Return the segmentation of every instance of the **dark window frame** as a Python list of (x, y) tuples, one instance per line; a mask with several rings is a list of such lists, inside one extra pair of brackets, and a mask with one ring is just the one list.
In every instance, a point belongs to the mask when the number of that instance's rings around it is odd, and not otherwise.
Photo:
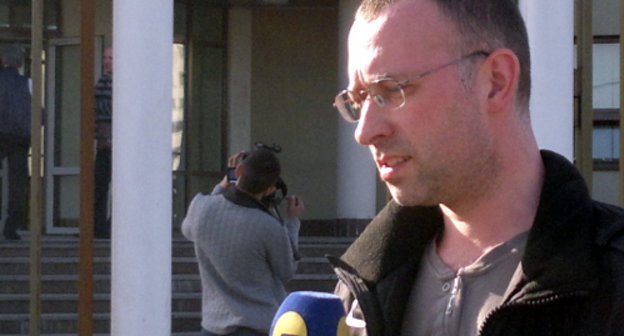
[[(593, 108), (593, 126), (614, 127), (620, 127), (620, 108)], [(619, 171), (619, 159), (593, 159), (594, 171)], [(594, 44), (615, 44), (620, 43), (618, 35), (601, 35), (599, 36), (594, 36)]]
[[(15, 12), (17, 5), (23, 5), (25, 2), (31, 13), (31, 2), (22, 0), (0, 0), (0, 5), (8, 5), (9, 19), (9, 27), (0, 27), (0, 39), (26, 40), (30, 40), (31, 36), (31, 27), (19, 27), (15, 21)], [(61, 0), (44, 0), (44, 38), (52, 38), (61, 36), (62, 19), (61, 10)], [(48, 16), (50, 6), (54, 7), (54, 20), (56, 24), (55, 29), (49, 29), (45, 22)]]

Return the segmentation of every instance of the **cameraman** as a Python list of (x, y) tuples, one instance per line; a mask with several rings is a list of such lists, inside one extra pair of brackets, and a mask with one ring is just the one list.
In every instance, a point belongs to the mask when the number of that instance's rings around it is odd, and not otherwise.
[(182, 225), (182, 234), (194, 243), (202, 284), (202, 336), (226, 335), (231, 336), (264, 336), (268, 334), (273, 317), (286, 295), (284, 284), (294, 275), (297, 265), (298, 234), (300, 226), (299, 218), (305, 209), (301, 199), (295, 196), (288, 197), (287, 219), (282, 223), (270, 213), (263, 200), (275, 192), (281, 169), (276, 155), (268, 149), (256, 149), (249, 153), (242, 152), (228, 158), (228, 167), (233, 167), (237, 179), (234, 185), (230, 184), (226, 175), (222, 181), (216, 185), (210, 195), (198, 194), (192, 201)]

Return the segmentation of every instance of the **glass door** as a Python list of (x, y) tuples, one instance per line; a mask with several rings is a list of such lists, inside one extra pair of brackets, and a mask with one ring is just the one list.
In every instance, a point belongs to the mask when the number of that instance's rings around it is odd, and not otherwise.
[[(45, 186), (46, 197), (45, 208), (46, 232), (50, 234), (77, 233), (79, 225), (80, 193), (79, 175), (80, 169), (80, 47), (78, 38), (68, 38), (50, 41), (47, 53), (46, 96), (47, 115), (45, 119), (46, 127)], [(96, 42), (95, 55), (96, 61), (95, 78), (99, 78), (102, 48), (101, 37)]]

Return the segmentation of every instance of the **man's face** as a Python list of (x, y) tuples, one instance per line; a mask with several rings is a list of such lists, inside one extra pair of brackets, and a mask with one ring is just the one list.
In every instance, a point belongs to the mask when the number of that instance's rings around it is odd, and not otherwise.
[[(404, 87), (405, 105), (399, 108), (377, 106), (370, 98), (365, 101), (355, 134), (358, 143), (368, 146), (376, 163), (381, 178), (387, 185), (394, 199), (403, 205), (430, 205), (458, 203), (481, 192), (485, 186), (484, 179), (492, 173), (496, 161), (493, 154), (493, 141), (489, 133), (481, 96), (477, 88), (462, 86), (459, 75), (459, 67), (454, 65), (444, 68), (418, 80), (411, 81)], [(349, 89), (355, 91), (363, 89), (376, 78), (389, 77), (402, 81), (463, 56), (454, 51), (452, 43), (455, 33), (448, 21), (429, 0), (396, 2), (380, 16), (372, 21), (356, 20), (352, 28), (349, 40)], [(475, 67), (481, 64), (478, 60)]]
[(103, 56), (103, 69), (106, 74), (112, 74), (113, 68), (113, 52), (112, 48), (108, 48), (104, 51)]

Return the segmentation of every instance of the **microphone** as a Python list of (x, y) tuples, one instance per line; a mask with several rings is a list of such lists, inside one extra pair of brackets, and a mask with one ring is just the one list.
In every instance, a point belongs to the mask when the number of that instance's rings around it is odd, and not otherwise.
[(321, 292), (303, 291), (298, 291), (288, 295), (279, 308), (272, 322), (269, 336), (348, 336), (348, 329), (345, 323), (345, 312), (341, 301), (339, 297), (333, 294)]

